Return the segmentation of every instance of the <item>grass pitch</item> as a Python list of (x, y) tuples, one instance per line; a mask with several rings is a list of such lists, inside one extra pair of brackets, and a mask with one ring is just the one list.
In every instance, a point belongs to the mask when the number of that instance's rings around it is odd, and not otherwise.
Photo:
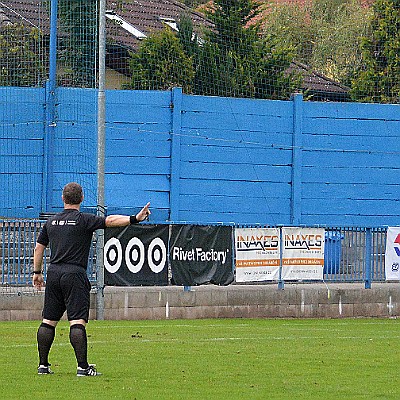
[(1, 399), (161, 399), (343, 399), (400, 399), (400, 384), (399, 320), (391, 319), (292, 320), (252, 319), (218, 319), (214, 320), (119, 321), (91, 321), (87, 327), (89, 346), (89, 362), (96, 363), (103, 376), (76, 378), (75, 356), (69, 342), (69, 330), (67, 322), (63, 321), (59, 324), (50, 357), (54, 376), (37, 376), (36, 332), (39, 322), (0, 322), (1, 367), (0, 371)]

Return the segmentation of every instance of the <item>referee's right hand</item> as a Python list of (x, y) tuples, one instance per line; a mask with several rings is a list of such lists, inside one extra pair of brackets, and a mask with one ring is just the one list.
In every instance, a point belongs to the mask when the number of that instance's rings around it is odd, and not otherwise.
[(151, 213), (149, 209), (150, 203), (149, 201), (139, 212), (139, 213), (136, 214), (136, 218), (138, 222), (141, 222), (148, 218)]
[(34, 274), (32, 279), (32, 283), (33, 285), (37, 290), (41, 290), (44, 284), (44, 279), (43, 274)]

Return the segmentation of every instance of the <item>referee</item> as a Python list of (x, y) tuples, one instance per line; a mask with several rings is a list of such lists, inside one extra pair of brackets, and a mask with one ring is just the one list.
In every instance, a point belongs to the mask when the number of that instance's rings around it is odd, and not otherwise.
[(42, 265), (45, 248), (49, 245), (51, 250), (45, 290), (44, 305), (42, 313), (43, 319), (37, 331), (37, 338), (39, 358), (38, 374), (52, 374), (48, 360), (49, 353), (55, 336), (55, 328), (66, 310), (70, 326), (69, 337), (77, 362), (77, 376), (96, 376), (101, 375), (96, 369), (94, 364), (89, 364), (87, 357), (87, 345), (86, 326), (89, 317), (90, 299), (90, 285), (86, 272), (89, 253), (92, 241), (92, 235), (95, 230), (107, 227), (122, 227), (143, 221), (150, 215), (149, 202), (144, 206), (138, 214), (130, 216), (120, 215), (113, 215), (102, 217), (87, 213), (80, 212), (80, 206), (84, 198), (82, 187), (74, 182), (70, 182), (63, 188), (62, 197), (64, 204), (64, 210), (48, 219), (39, 234), (34, 251), (33, 285), (39, 290), (44, 284)]

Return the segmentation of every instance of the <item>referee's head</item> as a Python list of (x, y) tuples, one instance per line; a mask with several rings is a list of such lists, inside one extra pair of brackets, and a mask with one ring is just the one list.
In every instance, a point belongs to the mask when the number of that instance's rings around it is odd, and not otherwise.
[(79, 205), (83, 200), (83, 191), (82, 186), (75, 182), (73, 182), (66, 184), (63, 189), (62, 196), (62, 197), (65, 204), (74, 205)]

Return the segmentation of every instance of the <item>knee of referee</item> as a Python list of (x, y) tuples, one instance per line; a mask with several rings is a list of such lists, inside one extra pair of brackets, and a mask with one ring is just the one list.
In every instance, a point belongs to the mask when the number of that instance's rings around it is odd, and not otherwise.
[(71, 320), (69, 321), (70, 325), (71, 328), (74, 325), (81, 325), (86, 326), (86, 321), (83, 319), (79, 319), (77, 320)]

